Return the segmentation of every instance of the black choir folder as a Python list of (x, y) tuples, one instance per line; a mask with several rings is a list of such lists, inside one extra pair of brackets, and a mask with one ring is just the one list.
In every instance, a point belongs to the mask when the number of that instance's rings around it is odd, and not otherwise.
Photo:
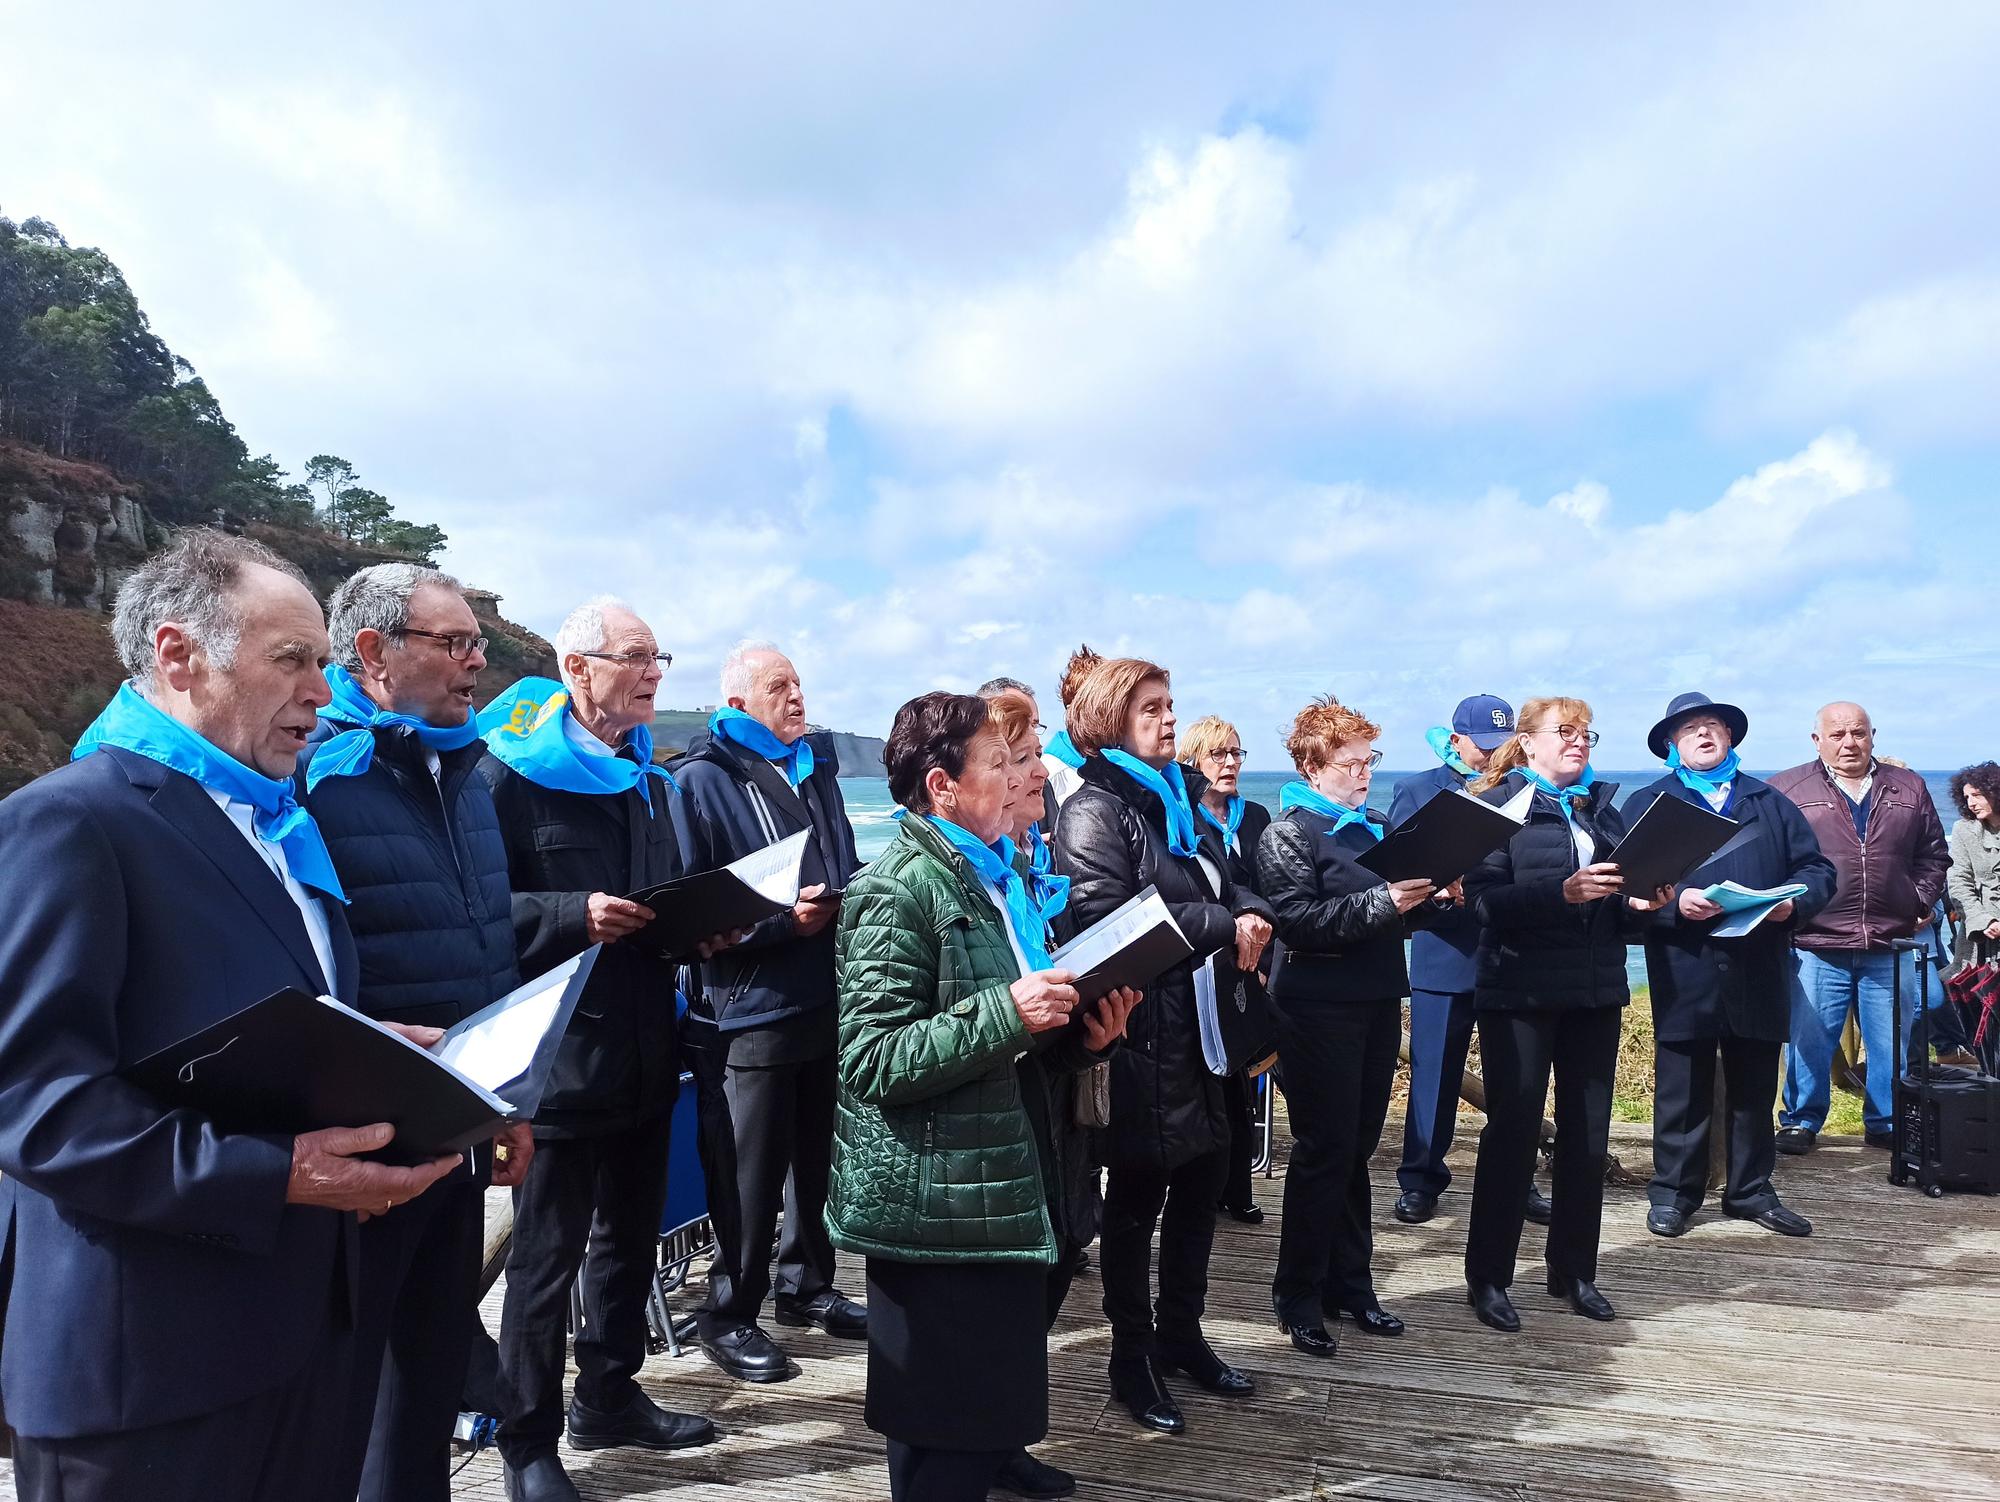
[(1677, 796), (1660, 795), (1644, 809), (1615, 848), (1598, 859), (1618, 864), (1624, 880), (1624, 893), (1645, 899), (1661, 886), (1678, 885), (1694, 871), (1734, 846), (1749, 833), (1737, 822)]
[(656, 919), (631, 939), (672, 960), (692, 960), (698, 944), (714, 935), (744, 929), (795, 906), (801, 889), (803, 860), (811, 832), (805, 829), (721, 867), (681, 878), (630, 894), (629, 899), (653, 909)]
[(397, 1131), (389, 1147), (372, 1156), (404, 1163), (461, 1151), (514, 1121), (532, 1119), (541, 1101), (558, 1047), (601, 946), (594, 946), (456, 1025), (430, 1051), (333, 999), (291, 989), (276, 993), (131, 1066), (125, 1077), (169, 1105), (197, 1109), (228, 1130), (292, 1135), (311, 1130), (389, 1122)]
[(1357, 858), (1359, 864), (1391, 883), (1409, 880), (1429, 880), (1442, 889), (1457, 880), (1521, 829), (1522, 821), (1500, 808), (1458, 789), (1447, 789), (1425, 803), (1410, 818)]
[(1153, 885), (1143, 891), (1051, 953), (1052, 968), (1074, 971), (1081, 1002), (1090, 1004), (1120, 986), (1144, 990), (1165, 970), (1192, 957), (1194, 952)]

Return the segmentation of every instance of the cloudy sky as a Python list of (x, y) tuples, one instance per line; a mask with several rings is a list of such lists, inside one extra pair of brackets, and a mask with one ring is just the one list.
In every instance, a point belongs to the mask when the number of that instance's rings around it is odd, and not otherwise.
[(1747, 707), (1753, 767), (1804, 760), (1812, 708), (1848, 696), (1874, 710), (1884, 750), (1936, 767), (2000, 753), (2000, 575), (1993, 542), (2000, 405), (2000, 7), (1983, 4), (1538, 9), (1150, 6), (602, 6), (61, 6), (0, 1), (1, 213), (42, 216), (121, 263), (162, 335), (208, 378), (254, 451), (344, 454), (408, 516), (446, 527), (449, 565), (545, 633), (583, 596), (606, 589), (633, 599), (676, 655), (664, 702), (710, 703), (720, 653), (745, 634), (792, 646), (817, 720), (878, 734), (904, 697), (1005, 672), (1048, 686), (1077, 640), (1167, 663), (1183, 715), (1217, 710), (1241, 724), (1256, 768), (1277, 769), (1280, 728), (1306, 696), (1330, 690), (1382, 721), (1390, 766), (1424, 765), (1421, 732), (1465, 692), (1578, 692), (1596, 704), (1605, 767), (1646, 765), (1642, 734), (1671, 694), (1693, 686)]

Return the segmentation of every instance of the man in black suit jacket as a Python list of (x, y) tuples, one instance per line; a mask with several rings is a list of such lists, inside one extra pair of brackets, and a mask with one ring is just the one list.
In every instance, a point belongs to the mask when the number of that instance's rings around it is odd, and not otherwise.
[(120, 1077), (135, 1062), (286, 986), (354, 999), (359, 967), (317, 834), (278, 794), (328, 692), (322, 671), (328, 646), (318, 606), (297, 570), (255, 543), (191, 531), (133, 575), (120, 592), (113, 630), (132, 681), (100, 722), (107, 744), (0, 803), (0, 1226), (0, 1286), (7, 1308), (0, 1385), (16, 1436), (16, 1494), (74, 1502), (321, 1498), (339, 1461), (339, 1430), (322, 1416), (346, 1398), (357, 1212), (382, 1212), (419, 1194), (457, 1160), (394, 1168), (354, 1157), (390, 1140), (386, 1124), (282, 1136), (242, 1134), (191, 1110), (172, 1110)]

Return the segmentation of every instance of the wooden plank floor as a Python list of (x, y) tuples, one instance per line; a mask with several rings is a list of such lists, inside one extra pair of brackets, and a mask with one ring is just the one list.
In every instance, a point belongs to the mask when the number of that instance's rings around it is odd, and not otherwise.
[[(1790, 1241), (1706, 1211), (1686, 1238), (1669, 1243), (1644, 1232), (1642, 1191), (1609, 1189), (1600, 1283), (1622, 1317), (1607, 1326), (1576, 1318), (1537, 1287), (1542, 1233), (1529, 1226), (1516, 1291), (1525, 1329), (1511, 1338), (1479, 1327), (1464, 1304), (1461, 1272), (1470, 1154), (1454, 1151), (1460, 1178), (1432, 1224), (1411, 1228), (1388, 1217), (1394, 1162), (1376, 1161), (1379, 1292), (1410, 1327), (1402, 1340), (1371, 1340), (1344, 1326), (1339, 1358), (1325, 1363), (1294, 1354), (1278, 1337), (1267, 1308), (1283, 1178), (1258, 1183), (1266, 1224), (1218, 1227), (1208, 1330), (1221, 1354), (1258, 1378), (1256, 1397), (1232, 1404), (1174, 1382), (1191, 1426), (1184, 1437), (1144, 1435), (1109, 1400), (1095, 1270), (1080, 1277), (1051, 1345), (1052, 1434), (1037, 1452), (1081, 1477), (1079, 1497), (1158, 1502), (1331, 1498), (1474, 1502), (1502, 1499), (1918, 1498), (1993, 1502), (2000, 1482), (2000, 1199), (1954, 1195), (1935, 1202), (1884, 1183), (1885, 1155), (1832, 1138), (1808, 1159), (1780, 1159), (1780, 1191), (1817, 1226), (1810, 1240)], [(728, 1381), (699, 1354), (651, 1359), (642, 1380), (658, 1402), (709, 1413), (726, 1436), (718, 1445), (674, 1455), (619, 1451), (563, 1455), (585, 1498), (798, 1501), (886, 1498), (880, 1439), (863, 1426), (864, 1348), (810, 1332), (782, 1332), (802, 1375), (762, 1389)], [(489, 1452), (471, 1458), (453, 1481), (455, 1497), (501, 1502), (499, 1461)], [(1617, 1127), (1613, 1144), (1628, 1165), (1647, 1162), (1645, 1128)], [(843, 1286), (860, 1291), (859, 1268), (846, 1267)]]
[[(1282, 1344), (1267, 1311), (1283, 1178), (1259, 1183), (1265, 1225), (1218, 1227), (1208, 1330), (1220, 1352), (1259, 1380), (1255, 1398), (1231, 1403), (1174, 1382), (1190, 1422), (1184, 1437), (1144, 1435), (1109, 1400), (1095, 1270), (1079, 1279), (1051, 1345), (1052, 1434), (1037, 1453), (1081, 1477), (1079, 1497), (1161, 1502), (1329, 1498), (1480, 1502), (1492, 1499), (1922, 1498), (1993, 1502), (2000, 1482), (2000, 1199), (1952, 1195), (1936, 1202), (1884, 1182), (1885, 1155), (1832, 1138), (1808, 1159), (1780, 1159), (1780, 1192), (1817, 1225), (1813, 1238), (1794, 1242), (1706, 1211), (1686, 1237), (1670, 1243), (1645, 1233), (1643, 1191), (1609, 1189), (1600, 1284), (1622, 1316), (1607, 1326), (1576, 1318), (1537, 1287), (1542, 1233), (1529, 1226), (1516, 1291), (1525, 1329), (1511, 1338), (1480, 1327), (1464, 1304), (1461, 1268), (1470, 1162), (1463, 1147), (1453, 1154), (1460, 1179), (1429, 1226), (1404, 1227), (1388, 1216), (1394, 1162), (1376, 1161), (1379, 1292), (1410, 1326), (1402, 1340), (1370, 1340), (1346, 1325), (1335, 1361), (1312, 1361)], [(650, 1361), (644, 1382), (660, 1403), (708, 1412), (726, 1435), (717, 1445), (671, 1457), (619, 1451), (564, 1456), (585, 1498), (872, 1500), (887, 1496), (880, 1441), (860, 1421), (866, 1362), (861, 1348), (809, 1332), (783, 1332), (803, 1375), (764, 1389), (729, 1382), (698, 1354)], [(497, 1460), (481, 1454), (455, 1480), (456, 1497), (499, 1500), (503, 1495)], [(1648, 1163), (1645, 1128), (1617, 1128), (1614, 1145), (1628, 1165)], [(860, 1290), (859, 1269), (847, 1268), (843, 1285)]]

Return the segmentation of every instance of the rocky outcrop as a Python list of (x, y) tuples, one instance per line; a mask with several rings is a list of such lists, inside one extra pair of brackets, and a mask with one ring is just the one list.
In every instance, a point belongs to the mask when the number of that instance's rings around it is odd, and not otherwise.
[(116, 476), (99, 466), (57, 459), (21, 445), (0, 445), (0, 593), (29, 601), (97, 610), (107, 609), (122, 579), (144, 558), (148, 545), (148, 520), (143, 506)]

